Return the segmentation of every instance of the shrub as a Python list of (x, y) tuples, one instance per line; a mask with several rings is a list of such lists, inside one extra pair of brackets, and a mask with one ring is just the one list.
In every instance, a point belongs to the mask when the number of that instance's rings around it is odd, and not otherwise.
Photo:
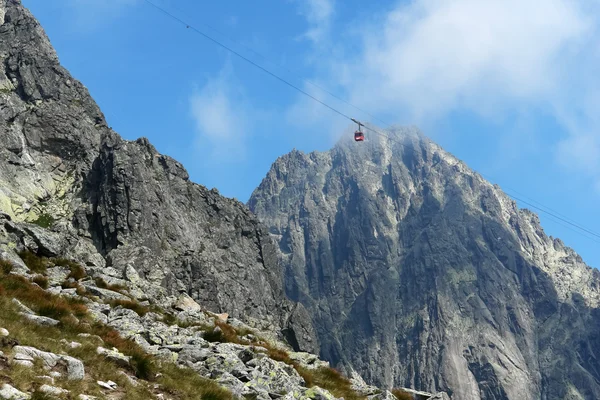
[(148, 355), (140, 351), (135, 351), (131, 356), (131, 364), (135, 373), (136, 377), (149, 381), (153, 380), (156, 374), (154, 360)]
[(203, 338), (208, 341), (211, 342), (218, 342), (223, 343), (227, 342), (226, 338), (221, 329), (216, 329), (216, 327), (212, 327), (204, 332), (203, 334)]
[(55, 264), (53, 265), (65, 267), (70, 268), (70, 272), (66, 279), (72, 278), (77, 281), (83, 279), (86, 275), (84, 268), (78, 263), (74, 261), (64, 258), (56, 258), (51, 261)]
[(411, 394), (401, 389), (394, 389), (390, 392), (399, 400), (414, 400), (414, 396)]
[(32, 279), (32, 283), (33, 282), (40, 286), (41, 288), (46, 289), (48, 288), (48, 278), (42, 275), (37, 275)]
[(103, 279), (99, 277), (98, 277), (94, 279), (97, 286), (98, 287), (104, 289), (120, 292), (124, 290), (127, 290), (127, 287), (123, 285), (114, 284), (110, 285)]
[(26, 250), (18, 253), (18, 254), (29, 269), (34, 272), (39, 273), (46, 273), (49, 262), (45, 257), (40, 257), (28, 250)]
[(31, 222), (43, 228), (49, 228), (55, 221), (55, 219), (50, 215), (46, 213), (43, 213), (35, 220)]
[(135, 311), (139, 316), (143, 316), (147, 314), (150, 310), (148, 308), (133, 300), (110, 300), (108, 303), (113, 307), (121, 306), (121, 307), (129, 309)]
[(37, 391), (36, 391), (31, 394), (30, 400), (54, 400), (54, 397), (51, 396), (45, 393)]
[(4, 274), (9, 274), (12, 270), (14, 267), (12, 263), (6, 260), (0, 260), (0, 272), (2, 272)]

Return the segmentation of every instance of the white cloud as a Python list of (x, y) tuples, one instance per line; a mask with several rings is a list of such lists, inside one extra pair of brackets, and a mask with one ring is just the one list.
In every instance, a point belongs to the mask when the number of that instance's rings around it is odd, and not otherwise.
[(310, 27), (307, 32), (305, 32), (303, 36), (315, 43), (320, 44), (326, 37), (329, 32), (332, 15), (333, 17), (335, 7), (334, 0), (297, 0), (300, 7), (300, 12), (306, 19)]
[[(393, 115), (396, 122), (429, 126), (434, 121), (441, 121), (456, 110), (468, 110), (488, 118), (501, 119), (507, 115), (545, 113), (564, 127), (567, 137), (555, 144), (559, 161), (594, 180), (600, 182), (600, 85), (600, 4), (590, 0), (426, 0), (399, 2), (374, 20), (362, 24), (357, 31), (355, 23), (344, 29), (347, 35), (357, 37), (344, 50), (349, 56), (339, 58), (335, 55), (321, 58), (321, 65), (328, 70), (320, 79), (327, 80), (327, 87), (342, 86), (345, 90), (337, 91), (354, 104), (377, 115)], [(358, 114), (348, 107), (341, 107), (353, 116)]]
[(250, 128), (250, 119), (248, 115), (251, 107), (247, 104), (244, 94), (239, 90), (240, 85), (233, 84), (234, 75), (230, 67), (225, 67), (217, 78), (209, 80), (204, 86), (193, 94), (190, 100), (191, 112), (196, 124), (198, 136), (196, 142), (199, 151), (204, 152), (208, 151), (210, 157), (214, 160), (227, 161), (242, 160), (245, 156), (245, 140)]
[(388, 14), (379, 28), (365, 27), (364, 47), (362, 55), (357, 61), (348, 63), (353, 83), (353, 101), (365, 99), (371, 109), (404, 108), (416, 120), (445, 113), (460, 107), (467, 107), (486, 114), (507, 102), (537, 101), (554, 93), (561, 77), (561, 58), (570, 47), (579, 44), (590, 28), (592, 23), (576, 2), (564, 0), (546, 0), (542, 6), (537, 0), (422, 0), (408, 5), (401, 5)]

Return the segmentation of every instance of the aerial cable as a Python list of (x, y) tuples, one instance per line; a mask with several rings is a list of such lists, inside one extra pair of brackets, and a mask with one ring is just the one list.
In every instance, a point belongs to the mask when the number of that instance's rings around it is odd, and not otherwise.
[(234, 54), (282, 82), (312, 99), (343, 117), (349, 120), (352, 120), (352, 118), (332, 107), (308, 93), (292, 83), (282, 78), (241, 54), (201, 31), (159, 6), (148, 0), (143, 0), (147, 3), (151, 5), (163, 13), (176, 21), (206, 38)]
[(600, 234), (598, 234), (583, 227), (577, 224), (571, 222), (550, 212), (543, 209), (534, 205), (533, 204), (509, 194), (508, 195), (512, 198), (530, 206), (531, 207), (537, 210), (552, 216), (559, 220), (564, 222), (598, 238), (600, 238)]
[[(238, 41), (210, 25), (204, 22), (200, 22), (201, 24), (234, 43), (242, 47), (261, 58), (265, 61), (276, 67), (286, 70), (300, 80), (324, 92), (347, 105), (354, 108), (354, 109), (363, 113), (373, 119), (381, 123), (389, 128), (392, 125), (384, 121), (367, 111), (353, 104), (323, 87), (315, 83), (308, 79), (301, 77), (298, 72), (278, 63), (273, 62), (267, 57), (248, 46)], [(170, 6), (181, 13), (185, 13), (185, 11), (174, 6)], [(190, 25), (185, 24), (188, 29)], [(148, 3), (152, 4), (149, 0)]]
[[(285, 79), (280, 77), (259, 64), (253, 61), (231, 48), (227, 46), (196, 28), (192, 25), (188, 23), (149, 0), (143, 0), (165, 15), (186, 27), (186, 29), (190, 29), (223, 48), (246, 61), (252, 65), (285, 84), (310, 98), (341, 116), (355, 123), (359, 124), (359, 130), (361, 125), (367, 130), (379, 135), (406, 148), (404, 144), (381, 132), (373, 128), (366, 126), (360, 122), (344, 113), (329, 105), (290, 82)], [(528, 202), (518, 198), (505, 192), (507, 196), (516, 201), (519, 201), (562, 221), (598, 238), (600, 238), (600, 235), (581, 226), (573, 223), (550, 212), (542, 209)], [(347, 104), (369, 115), (371, 114), (341, 99), (340, 100)], [(339, 98), (339, 97), (322, 88), (320, 88), (334, 97)], [(584, 237), (589, 237), (585, 234)]]

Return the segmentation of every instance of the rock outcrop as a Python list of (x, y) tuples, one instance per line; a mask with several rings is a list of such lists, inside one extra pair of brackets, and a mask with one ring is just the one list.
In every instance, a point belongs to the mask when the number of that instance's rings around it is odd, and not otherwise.
[(260, 328), (270, 327), (302, 350), (315, 350), (317, 345), (309, 316), (303, 306), (286, 300), (282, 287), (282, 274), (277, 263), (276, 250), (265, 229), (244, 205), (191, 182), (183, 166), (173, 159), (162, 155), (144, 138), (132, 142), (124, 140), (108, 127), (104, 116), (85, 88), (64, 69), (41, 26), (19, 0), (0, 0), (0, 160), (0, 255), (22, 265), (16, 253), (27, 247), (39, 255), (68, 257), (81, 262), (89, 271), (127, 286), (136, 299), (164, 305), (170, 304), (172, 297), (184, 293), (215, 312), (226, 312)]
[(387, 133), (393, 140), (372, 134), (366, 142), (358, 144), (344, 138), (330, 151), (305, 154), (296, 150), (278, 159), (249, 201), (249, 206), (269, 228), (272, 235), (279, 243), (279, 253), (285, 268), (285, 290), (290, 298), (305, 305), (313, 318), (321, 345), (320, 355), (335, 366), (356, 370), (366, 381), (384, 387), (405, 386), (429, 392), (446, 391), (456, 400), (600, 399), (599, 324), (600, 272), (587, 266), (573, 250), (545, 234), (535, 213), (517, 207), (507, 195), (415, 130), (398, 128)]

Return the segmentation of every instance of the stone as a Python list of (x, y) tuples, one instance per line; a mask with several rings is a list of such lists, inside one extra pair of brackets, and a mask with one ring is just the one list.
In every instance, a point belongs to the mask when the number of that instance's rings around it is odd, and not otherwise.
[(47, 269), (46, 276), (48, 277), (48, 281), (50, 286), (55, 286), (60, 285), (67, 280), (67, 278), (70, 273), (70, 269), (65, 267), (55, 266)]
[(173, 307), (174, 308), (179, 311), (186, 312), (202, 311), (202, 307), (190, 297), (184, 293), (179, 296)]
[(85, 377), (84, 364), (79, 360), (70, 356), (64, 355), (57, 355), (53, 353), (41, 351), (33, 347), (25, 346), (17, 346), (14, 348), (15, 354), (15, 358), (24, 361), (29, 361), (32, 359), (41, 359), (45, 368), (52, 369), (62, 362), (66, 365), (67, 375), (68, 379), (73, 380), (81, 380)]
[(106, 382), (102, 381), (97, 381), (97, 384), (101, 387), (103, 388), (111, 391), (116, 389), (117, 388), (117, 384), (115, 382), (109, 381)]
[(0, 328), (0, 337), (8, 337), (9, 335), (9, 331), (4, 328)]
[(120, 366), (125, 368), (130, 366), (130, 357), (125, 355), (121, 353), (115, 348), (111, 350), (101, 347), (97, 347), (96, 352), (104, 357)]
[(38, 254), (42, 256), (55, 257), (61, 254), (64, 248), (64, 241), (60, 234), (56, 233), (32, 224), (28, 224), (24, 226), (24, 230), (33, 238), (37, 246)]
[(8, 384), (2, 384), (0, 387), (0, 399), (9, 400), (23, 400), (30, 399), (31, 395), (20, 391)]
[(35, 314), (30, 308), (26, 306), (18, 300), (14, 298), (10, 301), (20, 309), (22, 313), (34, 315)]
[(21, 313), (25, 318), (31, 322), (41, 326), (55, 326), (57, 325), (61, 322), (59, 321), (48, 317), (35, 315), (25, 313)]
[(68, 390), (52, 386), (46, 384), (42, 384), (44, 385), (40, 386), (39, 391), (50, 395), (60, 396), (63, 395), (70, 393)]
[(330, 367), (329, 362), (320, 360), (316, 355), (304, 352), (290, 352), (289, 355), (290, 359), (297, 362), (304, 367), (308, 369), (312, 369), (325, 368)]
[(88, 283), (82, 283), (86, 290), (102, 299), (111, 300), (118, 300), (129, 301), (132, 299), (125, 295), (115, 291), (107, 289), (99, 288), (92, 284)]

